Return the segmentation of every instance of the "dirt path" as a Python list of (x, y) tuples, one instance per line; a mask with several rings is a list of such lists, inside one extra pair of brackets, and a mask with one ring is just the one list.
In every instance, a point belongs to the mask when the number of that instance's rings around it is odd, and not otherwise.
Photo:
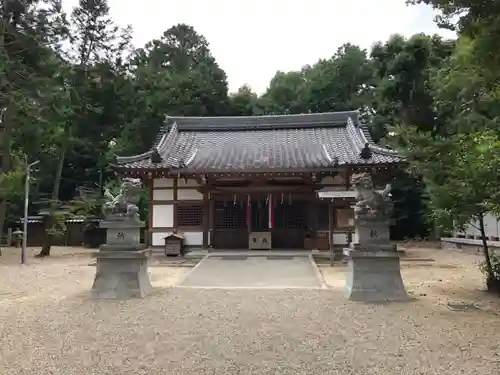
[[(154, 293), (145, 299), (124, 301), (96, 301), (88, 298), (95, 268), (88, 266), (92, 258), (87, 250), (72, 251), (55, 249), (54, 258), (34, 261), (25, 268), (5, 258), (0, 261), (0, 364), (3, 374), (43, 375), (48, 374), (66, 375), (113, 374), (121, 375), (196, 374), (273, 374), (353, 374), (388, 375), (393, 374), (486, 375), (500, 373), (500, 322), (498, 301), (480, 292), (482, 277), (474, 264), (481, 259), (469, 254), (418, 250), (418, 256), (435, 258), (435, 262), (408, 262), (403, 264), (403, 275), (408, 289), (418, 298), (410, 303), (371, 305), (346, 301), (340, 291), (343, 267), (321, 267), (324, 277), (334, 288), (325, 290), (215, 290), (170, 288), (181, 281), (190, 268), (150, 267)], [(452, 312), (443, 303), (448, 300), (470, 300), (479, 303), (482, 309), (464, 312)]]

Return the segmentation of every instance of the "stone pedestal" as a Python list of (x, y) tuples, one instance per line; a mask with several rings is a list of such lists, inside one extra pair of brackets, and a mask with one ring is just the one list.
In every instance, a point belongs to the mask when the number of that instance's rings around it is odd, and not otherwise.
[(148, 259), (151, 255), (152, 250), (143, 249), (135, 251), (100, 251), (97, 255), (97, 268), (92, 290), (92, 297), (100, 299), (117, 299), (142, 298), (151, 292), (152, 287), (150, 281), (147, 266)]
[(410, 299), (405, 289), (400, 271), (400, 253), (395, 245), (390, 243), (389, 234), (389, 219), (362, 217), (356, 220), (359, 233), (359, 244), (354, 245), (350, 248), (344, 249), (344, 253), (348, 261), (348, 273), (344, 290), (344, 294), (349, 300), (371, 302), (406, 301)]
[(152, 289), (147, 268), (149, 256), (150, 258), (152, 251), (145, 249), (145, 245), (140, 245), (140, 230), (144, 227), (144, 223), (139, 221), (119, 217), (108, 220), (102, 222), (100, 226), (107, 229), (107, 243), (101, 246), (100, 250), (97, 254), (97, 265), (96, 274), (92, 289), (92, 297), (100, 299), (115, 299), (142, 298), (151, 292)]
[(353, 249), (344, 249), (344, 253), (348, 259), (348, 273), (344, 289), (344, 294), (351, 301), (380, 302), (408, 301), (410, 299), (405, 289), (400, 271), (400, 253), (397, 251), (364, 251)]

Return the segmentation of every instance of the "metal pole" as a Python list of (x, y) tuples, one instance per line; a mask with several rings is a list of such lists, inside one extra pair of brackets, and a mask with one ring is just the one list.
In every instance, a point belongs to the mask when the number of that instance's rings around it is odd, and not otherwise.
[(29, 190), (30, 176), (31, 168), (35, 165), (39, 163), (39, 160), (28, 165), (27, 163), (25, 183), (24, 211), (23, 228), (23, 238), (21, 252), (21, 264), (25, 264), (25, 256), (27, 244), (28, 213), (29, 199)]
[(27, 220), (28, 216), (29, 194), (29, 187), (30, 171), (30, 167), (31, 166), (27, 165), (25, 181), (25, 187), (24, 208), (23, 231), (23, 237), (21, 253), (21, 264), (24, 264), (25, 262), (26, 243), (27, 239)]

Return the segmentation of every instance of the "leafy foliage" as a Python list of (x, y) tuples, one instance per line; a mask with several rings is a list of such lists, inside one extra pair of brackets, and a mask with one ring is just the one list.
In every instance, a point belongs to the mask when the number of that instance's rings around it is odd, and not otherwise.
[[(187, 24), (172, 25), (158, 38), (135, 50), (131, 46), (131, 28), (118, 28), (111, 18), (107, 0), (81, 0), (71, 14), (64, 14), (57, 0), (9, 0), (7, 9), (1, 8), (0, 41), (0, 109), (3, 113), (0, 152), (3, 156), (0, 184), (0, 228), (6, 217), (17, 218), (22, 210), (23, 151), (30, 160), (41, 160), (32, 189), (32, 201), (44, 201), (43, 209), (48, 213), (46, 255), (50, 250), (50, 236), (62, 231), (63, 217), (70, 215), (96, 215), (100, 213), (102, 189), (117, 179), (107, 165), (114, 154), (135, 154), (149, 149), (166, 115), (223, 116), (300, 113), (359, 109), (375, 140), (395, 146), (407, 154), (412, 174), (402, 173), (396, 176), (393, 193), (396, 203), (394, 231), (405, 237), (426, 237), (433, 228), (433, 218), (445, 227), (457, 227), (487, 211), (497, 212), (498, 158), (499, 78), (498, 3), (473, 0), (413, 0), (431, 4), (442, 11), (440, 22), (460, 33), (458, 42), (420, 34), (407, 38), (397, 35), (375, 44), (370, 52), (348, 43), (332, 51), (332, 56), (290, 72), (276, 72), (264, 94), (258, 96), (246, 85), (230, 95), (225, 73), (219, 66), (205, 37)], [(147, 219), (147, 195), (144, 190), (140, 205), (141, 218)], [(29, 212), (36, 213), (41, 208), (33, 205)]]
[(497, 210), (500, 205), (500, 191), (498, 187), (500, 183), (500, 139), (494, 131), (486, 131), (479, 133), (462, 133), (449, 137), (435, 136), (410, 129), (401, 129), (402, 136), (407, 142), (407, 153), (412, 171), (424, 178), (434, 214), (441, 224), (447, 229), (461, 229), (472, 220), (476, 219), (488, 212)]

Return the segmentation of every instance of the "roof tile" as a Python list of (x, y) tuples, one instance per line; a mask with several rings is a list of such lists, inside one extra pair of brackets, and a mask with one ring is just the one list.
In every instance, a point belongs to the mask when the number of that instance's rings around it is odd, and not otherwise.
[[(226, 171), (256, 169), (301, 169), (328, 168), (336, 165), (375, 164), (397, 163), (402, 159), (393, 151), (376, 146), (358, 121), (357, 112), (337, 112), (332, 113), (297, 115), (271, 116), (200, 118), (168, 118), (162, 133), (159, 134), (154, 148), (161, 157), (161, 161), (156, 163), (151, 160), (152, 152), (139, 155), (135, 157), (118, 158), (118, 163), (124, 168), (170, 169), (186, 171)], [(359, 155), (367, 142), (373, 151), (370, 159), (364, 159)]]

